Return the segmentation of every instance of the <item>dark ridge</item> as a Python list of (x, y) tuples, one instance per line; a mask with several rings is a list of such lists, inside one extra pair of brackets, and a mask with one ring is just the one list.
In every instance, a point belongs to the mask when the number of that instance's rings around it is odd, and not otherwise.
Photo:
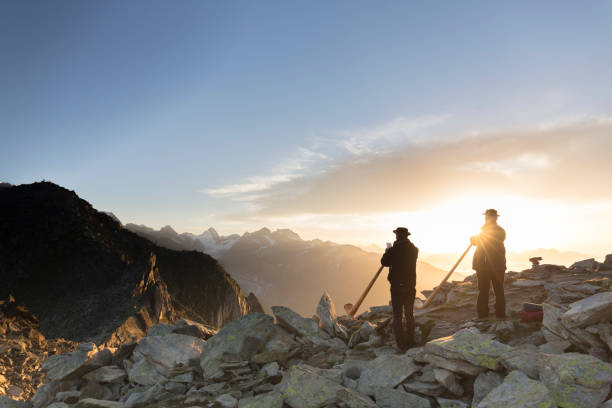
[(63, 337), (71, 340), (104, 342), (114, 337), (124, 339), (158, 322), (183, 317), (189, 317), (217, 327), (246, 313), (246, 301), (237, 284), (213, 258), (200, 252), (175, 251), (159, 247), (147, 240), (127, 230), (111, 217), (94, 209), (88, 202), (79, 198), (76, 193), (49, 182), (0, 188), (0, 299), (11, 295), (24, 304), (39, 318), (41, 332), (47, 337), (54, 338)]

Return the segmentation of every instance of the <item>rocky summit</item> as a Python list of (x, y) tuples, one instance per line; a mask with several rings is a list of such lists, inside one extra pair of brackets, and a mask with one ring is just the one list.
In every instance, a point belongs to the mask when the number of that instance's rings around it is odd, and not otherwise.
[[(111, 347), (83, 342), (67, 353), (39, 359), (45, 382), (27, 402), (0, 396), (0, 407), (67, 408), (184, 407), (275, 408), (334, 407), (367, 408), (513, 408), (534, 407), (591, 408), (611, 406), (612, 362), (610, 290), (612, 282), (612, 267), (609, 263), (595, 268), (538, 265), (519, 273), (508, 273), (506, 283), (509, 317), (502, 320), (474, 318), (476, 286), (474, 276), (443, 285), (441, 298), (431, 307), (417, 310), (417, 346), (403, 353), (395, 349), (391, 326), (391, 308), (386, 305), (370, 308), (355, 318), (339, 315), (329, 295), (324, 292), (312, 318), (303, 316), (286, 307), (274, 306), (271, 315), (252, 313), (226, 324), (216, 333), (208, 333), (195, 322), (185, 320), (172, 324), (157, 323), (140, 341)], [(537, 302), (543, 308), (541, 319), (524, 319), (523, 304)]]

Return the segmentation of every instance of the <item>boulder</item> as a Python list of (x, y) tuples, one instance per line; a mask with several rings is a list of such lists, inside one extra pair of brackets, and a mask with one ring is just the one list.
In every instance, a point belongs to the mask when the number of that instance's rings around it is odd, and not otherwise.
[(433, 354), (428, 353), (424, 353), (422, 356), (423, 361), (434, 365), (438, 367), (443, 368), (455, 373), (468, 376), (474, 377), (487, 370), (483, 367), (477, 366), (462, 360), (457, 359), (447, 358)]
[(469, 404), (459, 400), (455, 400), (443, 398), (441, 398), (440, 397), (436, 399), (440, 407), (441, 408), (470, 408)]
[(140, 358), (129, 368), (128, 377), (131, 382), (142, 385), (153, 385), (160, 382), (164, 382), (168, 379), (157, 371), (155, 366), (146, 358)]
[(372, 401), (341, 385), (331, 380), (317, 374), (305, 367), (292, 366), (285, 375), (278, 387), (278, 391), (280, 391), (286, 404), (293, 408), (299, 408), (306, 407), (317, 408), (341, 402), (352, 408), (376, 408), (376, 406)]
[(413, 359), (404, 355), (387, 354), (380, 356), (363, 366), (361, 375), (358, 381), (358, 391), (366, 395), (373, 395), (378, 387), (394, 388), (419, 370)]
[(523, 408), (527, 407), (550, 408), (557, 407), (550, 392), (544, 385), (537, 381), (529, 379), (525, 374), (519, 371), (512, 371), (506, 377), (502, 383), (487, 394), (481, 402), (477, 406), (477, 408)]
[(83, 378), (90, 381), (102, 383), (122, 383), (127, 376), (127, 374), (124, 369), (116, 366), (105, 366), (99, 368), (84, 375)]
[(240, 399), (239, 403), (238, 408), (283, 408), (283, 397), (281, 393), (274, 391), (269, 393), (257, 395), (258, 396)]
[(489, 371), (479, 374), (475, 381), (473, 386), (473, 390), (472, 407), (477, 407), (480, 402), (487, 395), (495, 388), (501, 384), (504, 379), (502, 375), (498, 373)]
[(375, 395), (376, 405), (380, 408), (430, 408), (431, 405), (428, 399), (397, 389), (381, 387), (376, 389)]
[(474, 327), (464, 329), (460, 330), (453, 335), (429, 341), (425, 346), (425, 352), (446, 358), (464, 360), (476, 365), (493, 370), (499, 369), (502, 354), (512, 349), (511, 347), (492, 339), (491, 335), (482, 334)]
[(272, 311), (277, 320), (278, 324), (288, 331), (297, 335), (312, 339), (320, 338), (321, 339), (328, 339), (331, 337), (320, 328), (318, 324), (312, 319), (305, 318), (288, 308), (283, 306), (272, 306)]
[[(64, 402), (55, 402), (45, 407), (48, 408), (70, 408), (70, 406)], [(1, 407), (2, 407), (1, 403), (0, 406)]]
[(129, 407), (141, 407), (149, 405), (158, 400), (161, 395), (166, 391), (163, 386), (159, 384), (155, 384), (155, 385), (143, 391), (134, 391), (129, 394), (125, 400), (125, 405)]
[(609, 291), (596, 294), (571, 304), (569, 309), (561, 317), (561, 321), (567, 328), (580, 327), (584, 327), (595, 324), (612, 321), (612, 313), (609, 311), (612, 310), (612, 292)]
[(206, 340), (215, 335), (215, 331), (214, 330), (202, 324), (185, 318), (180, 318), (174, 326), (173, 333), (188, 335)]
[(135, 362), (142, 359), (146, 359), (159, 373), (165, 377), (171, 377), (177, 367), (179, 369), (196, 364), (202, 353), (205, 342), (199, 338), (185, 335), (172, 333), (167, 335), (159, 336), (146, 337), (142, 339), (134, 351), (133, 356)]
[(28, 406), (25, 402), (16, 400), (0, 395), (0, 408), (27, 408)]
[(238, 405), (238, 401), (235, 397), (230, 394), (225, 394), (221, 395), (215, 399), (216, 403), (222, 408), (236, 408)]
[(610, 390), (610, 384), (612, 384), (612, 364), (606, 363), (592, 356), (576, 353), (567, 353), (559, 355), (553, 355), (541, 354), (539, 361), (540, 380), (551, 391), (552, 395), (558, 405), (565, 408), (577, 406), (586, 408), (591, 407), (596, 407), (604, 401)]
[(456, 376), (451, 372), (447, 370), (439, 368), (434, 368), (433, 372), (435, 380), (442, 385), (453, 394), (459, 396), (463, 395), (464, 391)]
[(298, 347), (293, 334), (289, 333), (277, 325), (274, 325), (268, 340), (260, 352), (253, 356), (252, 361), (258, 364), (264, 364), (275, 361), (283, 363), (293, 354), (295, 353)]
[(80, 400), (77, 404), (72, 407), (75, 408), (125, 408), (127, 407), (124, 403), (112, 401), (100, 400), (89, 398)]
[(317, 306), (316, 313), (319, 319), (319, 326), (332, 337), (337, 336), (348, 340), (348, 335), (345, 328), (338, 323), (334, 304), (331, 298), (327, 292), (324, 292)]
[(530, 344), (525, 344), (504, 352), (501, 356), (502, 365), (510, 371), (518, 370), (524, 373), (532, 379), (538, 379), (538, 358), (540, 353), (537, 346)]
[(244, 317), (233, 321), (226, 325), (214, 336), (205, 342), (201, 355), (200, 364), (204, 378), (216, 378), (223, 375), (223, 372), (218, 365), (226, 361), (240, 361), (249, 360), (263, 347), (271, 333), (274, 325), (272, 317), (261, 313), (251, 313)]
[(433, 383), (420, 381), (416, 381), (408, 381), (403, 384), (403, 388), (408, 392), (412, 392), (424, 395), (435, 397), (439, 396), (446, 392), (446, 388), (437, 382)]
[(576, 262), (570, 266), (570, 270), (578, 269), (581, 270), (594, 271), (594, 270), (599, 268), (600, 264), (600, 263), (595, 260), (594, 258), (589, 258), (591, 259), (588, 259)]
[(112, 359), (112, 353), (107, 349), (100, 350), (92, 343), (81, 343), (75, 351), (64, 354), (51, 356), (42, 364), (42, 370), (46, 372), (49, 379), (54, 380), (66, 380), (78, 378), (90, 371), (105, 365), (109, 364)]

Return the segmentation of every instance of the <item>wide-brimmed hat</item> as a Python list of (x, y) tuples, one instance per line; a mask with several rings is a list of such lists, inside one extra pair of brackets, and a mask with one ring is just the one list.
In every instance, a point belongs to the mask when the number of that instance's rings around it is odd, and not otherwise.
[(499, 217), (497, 210), (493, 209), (487, 209), (483, 214), (483, 215), (488, 216), (494, 216)]
[(407, 228), (403, 227), (398, 227), (392, 231), (396, 234), (412, 235), (411, 234)]

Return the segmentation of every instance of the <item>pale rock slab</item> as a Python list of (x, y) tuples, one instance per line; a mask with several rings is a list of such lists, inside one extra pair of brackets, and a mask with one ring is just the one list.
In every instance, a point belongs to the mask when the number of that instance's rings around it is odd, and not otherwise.
[(380, 408), (430, 408), (431, 404), (429, 400), (420, 396), (403, 391), (399, 389), (381, 387), (376, 390), (375, 395), (376, 405)]
[(544, 385), (537, 381), (529, 379), (525, 374), (519, 371), (513, 371), (507, 375), (502, 384), (492, 390), (485, 397), (477, 406), (477, 408), (523, 408), (527, 407), (550, 408), (557, 407), (549, 390)]
[(207, 340), (203, 347), (200, 362), (204, 378), (215, 378), (223, 375), (223, 370), (218, 366), (225, 361), (239, 361), (250, 360), (264, 345), (267, 341), (273, 329), (273, 320), (271, 316), (259, 313), (251, 313), (226, 325), (214, 336)]
[(358, 382), (358, 389), (362, 394), (369, 395), (374, 395), (377, 388), (381, 387), (394, 388), (419, 370), (412, 358), (403, 355), (385, 354), (370, 361), (362, 368), (362, 372)]
[(512, 349), (511, 347), (492, 339), (490, 335), (482, 334), (476, 329), (472, 327), (458, 331), (453, 335), (429, 341), (425, 346), (425, 352), (447, 358), (464, 360), (474, 365), (483, 367), (488, 369), (495, 370), (499, 368), (502, 354)]

